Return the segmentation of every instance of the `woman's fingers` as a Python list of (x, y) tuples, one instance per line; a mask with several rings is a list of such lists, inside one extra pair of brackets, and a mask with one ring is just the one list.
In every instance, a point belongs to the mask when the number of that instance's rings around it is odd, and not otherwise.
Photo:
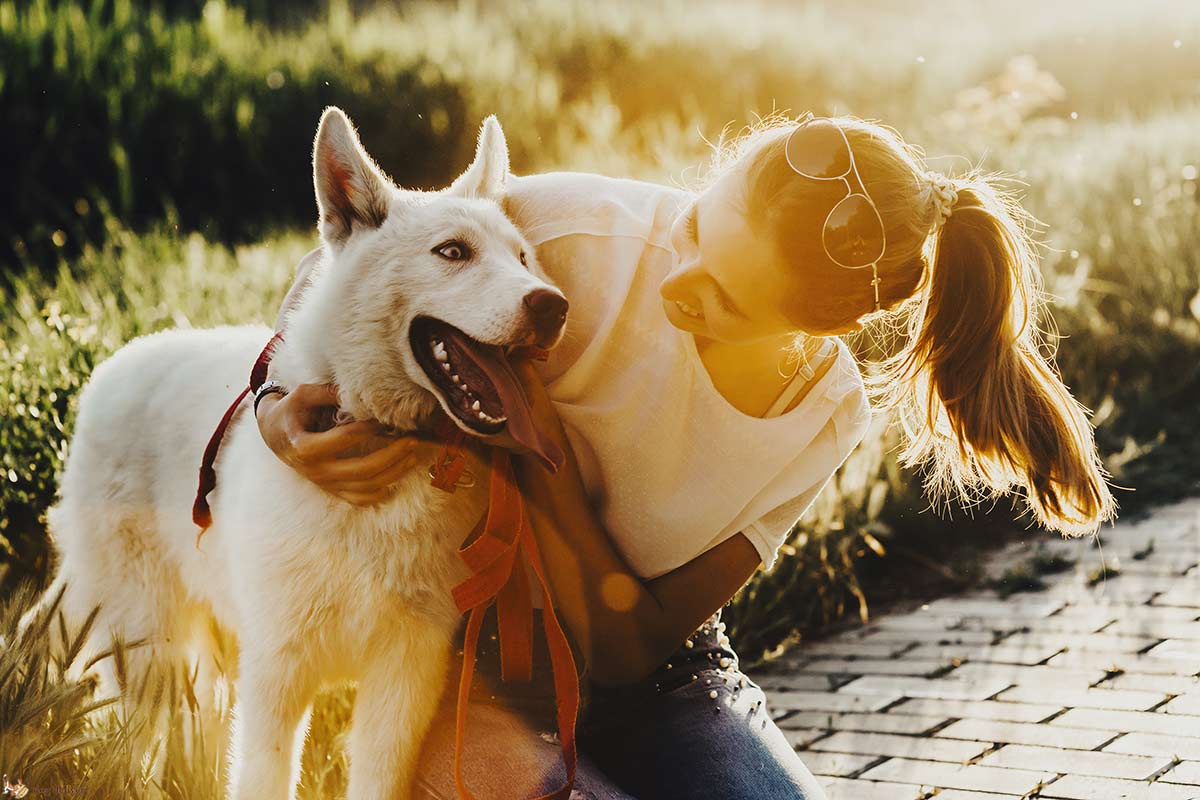
[(331, 493), (344, 497), (351, 495), (361, 495), (372, 496), (383, 493), (387, 496), (393, 491), (397, 482), (415, 470), (422, 469), (423, 463), (412, 453), (408, 453), (384, 470), (367, 478), (325, 482), (322, 487)]
[(292, 424), (288, 426), (288, 437), (296, 460), (303, 463), (318, 464), (335, 459), (351, 451), (358, 457), (389, 447), (398, 441), (396, 435), (389, 433), (374, 421), (356, 421), (326, 430), (311, 432)]
[(433, 447), (418, 439), (407, 437), (393, 439), (384, 446), (365, 455), (330, 459), (314, 465), (312, 478), (320, 483), (366, 482), (379, 481), (384, 476), (391, 473), (397, 465), (415, 460), (417, 454), (431, 451)]

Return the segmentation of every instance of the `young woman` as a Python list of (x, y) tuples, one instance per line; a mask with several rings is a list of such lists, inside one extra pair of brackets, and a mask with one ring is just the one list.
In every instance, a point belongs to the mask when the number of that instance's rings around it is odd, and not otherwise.
[[(1022, 490), (1036, 519), (1048, 528), (1072, 534), (1094, 531), (1115, 512), (1086, 415), (1039, 349), (1040, 275), (1021, 209), (978, 173), (955, 179), (927, 171), (920, 155), (889, 128), (852, 118), (774, 118), (720, 152), (711, 182), (697, 194), (648, 183), (573, 173), (512, 177), (506, 208), (534, 248), (544, 270), (572, 302), (567, 336), (546, 362), (518, 366), (540, 420), (570, 455), (556, 475), (518, 456), (518, 470), (557, 610), (583, 658), (590, 695), (580, 725), (579, 796), (601, 798), (820, 798), (823, 793), (766, 712), (762, 691), (741, 674), (718, 611), (761, 565), (771, 566), (788, 532), (865, 433), (873, 400), (903, 423), (905, 464), (926, 466), (929, 490), (977, 495)], [(357, 504), (379, 502), (400, 473), (432, 462), (434, 446), (412, 438), (395, 439), (364, 422), (318, 432), (310, 422), (337, 399), (334, 387), (303, 387), (259, 406), (264, 439), (283, 460), (335, 495)], [(553, 732), (553, 697), (542, 642), (532, 686), (485, 682), (472, 698), (466, 782), (483, 797), (520, 797), (555, 788), (563, 779)], [(907, 322), (908, 342), (864, 383), (847, 346), (835, 337), (861, 328), (865, 319), (895, 313)], [(429, 737), (421, 785), (429, 797), (451, 797), (452, 714)], [(485, 634), (478, 671), (498, 675), (495, 642)]]

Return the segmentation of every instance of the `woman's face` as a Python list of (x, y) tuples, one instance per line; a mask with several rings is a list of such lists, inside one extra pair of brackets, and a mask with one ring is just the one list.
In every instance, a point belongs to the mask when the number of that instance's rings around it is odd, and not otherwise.
[(796, 277), (788, 273), (796, 267), (783, 263), (772, 244), (754, 233), (746, 219), (742, 198), (743, 180), (733, 169), (700, 194), (676, 219), (670, 233), (670, 243), (676, 255), (673, 269), (658, 287), (667, 317), (676, 328), (704, 337), (729, 342), (746, 342), (795, 332), (798, 327), (783, 314), (789, 294), (797, 291)]

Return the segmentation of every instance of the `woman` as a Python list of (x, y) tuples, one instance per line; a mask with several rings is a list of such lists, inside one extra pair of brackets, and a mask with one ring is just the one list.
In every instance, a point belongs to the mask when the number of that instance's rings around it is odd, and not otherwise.
[[(978, 173), (954, 180), (926, 170), (919, 154), (889, 128), (852, 118), (788, 120), (776, 117), (719, 153), (715, 178), (698, 194), (646, 183), (570, 173), (512, 178), (506, 208), (534, 247), (543, 269), (572, 302), (567, 336), (546, 362), (518, 367), (545, 430), (554, 432), (570, 457), (554, 476), (519, 456), (516, 463), (558, 612), (583, 657), (590, 695), (580, 726), (579, 796), (603, 798), (819, 798), (822, 791), (767, 714), (761, 690), (740, 673), (718, 611), (761, 564), (770, 567), (786, 535), (865, 432), (870, 417), (869, 388), (879, 406), (898, 413), (906, 438), (902, 461), (927, 467), (929, 489), (983, 495), (1023, 489), (1034, 516), (1046, 527), (1072, 534), (1093, 531), (1115, 511), (1085, 413), (1038, 350), (1039, 272), (1020, 209)], [(265, 398), (258, 415), (264, 439), (283, 460), (329, 491), (354, 503), (378, 503), (398, 476), (433, 460), (429, 443), (390, 437), (364, 421), (322, 432), (309, 423), (337, 400), (333, 387), (304, 387), (288, 396)], [(466, 782), (483, 797), (522, 797), (559, 786), (562, 775), (553, 738), (553, 699), (541, 643), (537, 678), (530, 687), (490, 682), (473, 695)], [(864, 385), (848, 348), (836, 336), (862, 328), (863, 319), (895, 312), (907, 318), (908, 342)], [(453, 797), (449, 766), (453, 717), (446, 717), (429, 737), (421, 786), (433, 797)], [(495, 645), (487, 635), (478, 671), (497, 675)]]

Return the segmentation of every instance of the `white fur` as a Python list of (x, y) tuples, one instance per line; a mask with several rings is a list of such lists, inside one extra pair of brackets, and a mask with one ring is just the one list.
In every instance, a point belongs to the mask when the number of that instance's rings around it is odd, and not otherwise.
[[(160, 333), (135, 340), (97, 368), (83, 393), (59, 501), (49, 516), (61, 565), (52, 591), (65, 584), (64, 610), (75, 625), (100, 604), (97, 631), (150, 642), (145, 658), (186, 657), (210, 664), (202, 631), (211, 617), (239, 642), (231, 796), (245, 800), (279, 800), (293, 796), (308, 709), (320, 686), (347, 678), (359, 684), (350, 742), (350, 799), (406, 797), (420, 743), (441, 695), (457, 613), (449, 589), (466, 575), (455, 551), (485, 509), (487, 480), (451, 495), (431, 487), (423, 465), (402, 480), (393, 500), (372, 509), (356, 508), (320, 490), (279, 461), (262, 442), (247, 400), (225, 435), (216, 467), (219, 482), (211, 497), (214, 522), (197, 547), (191, 512), (201, 455), (217, 421), (240, 388), (271, 330), (254, 326)], [(475, 162), (448, 190), (431, 194), (395, 188), (365, 155), (348, 120), (334, 108), (323, 115), (314, 150), (314, 173), (326, 256), (288, 322), (270, 374), (285, 385), (332, 381), (339, 385), (342, 408), (355, 418), (374, 418), (404, 431), (426, 426), (438, 400), (410, 350), (407, 325), (418, 313), (439, 317), (482, 341), (499, 344), (525, 341), (531, 329), (521, 300), (530, 290), (549, 288), (523, 239), (496, 204), (508, 171), (507, 148), (495, 118), (484, 121)], [(469, 264), (448, 263), (430, 250), (449, 238), (468, 238), (478, 254)]]

